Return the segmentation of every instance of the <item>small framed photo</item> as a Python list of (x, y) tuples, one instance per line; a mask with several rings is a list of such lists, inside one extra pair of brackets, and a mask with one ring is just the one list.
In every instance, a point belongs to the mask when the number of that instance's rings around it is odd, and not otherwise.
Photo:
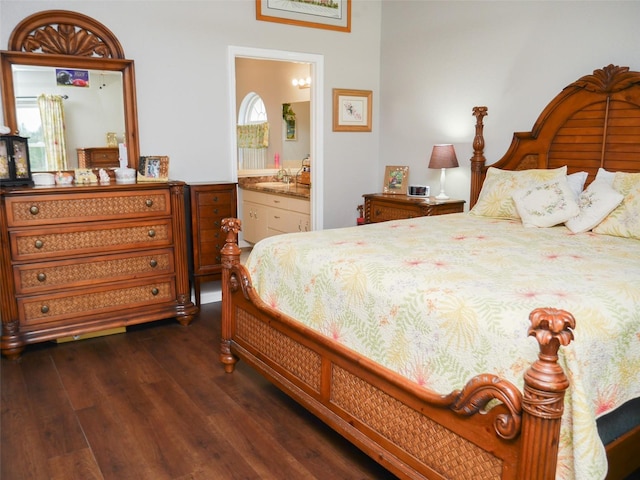
[(392, 194), (407, 194), (408, 183), (409, 167), (407, 166), (386, 166), (384, 183), (383, 188), (383, 193)]
[(354, 132), (371, 132), (372, 128), (372, 91), (368, 90), (357, 90), (333, 89), (333, 131)]
[(169, 156), (141, 156), (139, 160), (137, 175), (137, 182), (168, 182), (169, 162)]
[(314, 28), (346, 32), (351, 32), (351, 6), (352, 0), (311, 1), (275, 0), (256, 0), (256, 20)]

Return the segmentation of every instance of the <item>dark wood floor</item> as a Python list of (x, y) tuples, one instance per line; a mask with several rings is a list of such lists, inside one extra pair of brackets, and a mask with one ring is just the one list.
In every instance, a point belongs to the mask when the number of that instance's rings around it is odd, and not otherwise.
[(1, 369), (0, 478), (4, 480), (79, 479), (149, 480), (178, 479), (391, 479), (395, 478), (296, 404), (241, 362), (233, 374), (226, 374), (218, 362), (220, 303), (204, 304), (201, 315), (187, 328), (172, 320), (130, 328), (127, 333), (63, 344), (47, 343), (28, 347), (20, 360), (13, 362), (2, 358)]

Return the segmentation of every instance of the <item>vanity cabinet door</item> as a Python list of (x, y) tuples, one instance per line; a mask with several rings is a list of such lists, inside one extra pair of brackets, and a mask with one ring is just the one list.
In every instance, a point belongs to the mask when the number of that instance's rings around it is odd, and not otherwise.
[(268, 207), (264, 205), (252, 202), (244, 201), (243, 204), (243, 237), (245, 241), (252, 243), (256, 243), (262, 239), (269, 236), (268, 225)]

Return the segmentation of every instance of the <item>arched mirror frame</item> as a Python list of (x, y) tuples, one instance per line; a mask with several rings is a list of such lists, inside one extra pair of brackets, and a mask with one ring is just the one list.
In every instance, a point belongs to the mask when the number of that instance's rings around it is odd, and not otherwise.
[(14, 29), (9, 40), (9, 51), (0, 51), (0, 76), (2, 99), (4, 114), (4, 124), (14, 132), (18, 131), (12, 65), (46, 66), (55, 67), (63, 64), (70, 68), (116, 71), (122, 73), (125, 129), (128, 163), (129, 167), (137, 168), (139, 149), (134, 62), (125, 58), (123, 49), (114, 34), (106, 27), (90, 17), (75, 12), (60, 10), (50, 10), (36, 13), (22, 20)]

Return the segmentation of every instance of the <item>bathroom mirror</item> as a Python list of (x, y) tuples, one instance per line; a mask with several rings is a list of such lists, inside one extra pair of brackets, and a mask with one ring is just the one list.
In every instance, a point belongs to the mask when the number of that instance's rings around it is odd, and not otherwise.
[[(27, 98), (37, 96), (31, 88), (37, 88), (22, 82), (27, 78), (47, 77), (51, 83), (48, 93), (67, 96), (68, 108), (65, 106), (68, 169), (77, 166), (76, 148), (107, 147), (107, 133), (112, 132), (116, 134), (117, 142), (126, 144), (128, 165), (133, 168), (137, 167), (139, 152), (134, 65), (133, 60), (125, 59), (123, 50), (115, 36), (105, 27), (91, 18), (74, 12), (56, 10), (40, 12), (24, 19), (13, 31), (9, 41), (9, 50), (0, 52), (0, 76), (5, 125), (13, 132), (21, 133), (17, 106)], [(86, 72), (87, 85), (63, 85), (57, 81), (57, 73), (63, 70), (70, 70)]]
[(287, 128), (283, 128), (282, 157), (283, 161), (301, 161), (310, 155), (310, 101), (294, 102), (289, 104), (290, 108), (295, 114), (295, 130), (293, 135), (287, 135)]

